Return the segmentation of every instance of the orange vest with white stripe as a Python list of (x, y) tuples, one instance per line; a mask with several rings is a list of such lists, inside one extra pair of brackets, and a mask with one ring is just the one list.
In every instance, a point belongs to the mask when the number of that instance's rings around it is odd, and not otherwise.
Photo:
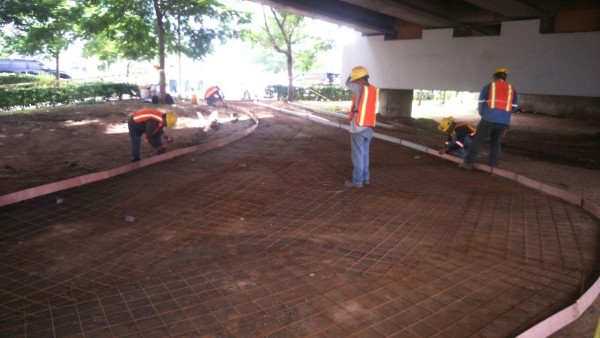
[(162, 112), (149, 109), (145, 109), (147, 110), (140, 110), (135, 112), (133, 116), (133, 118), (134, 122), (138, 123), (145, 122), (152, 119), (158, 121), (158, 125), (157, 129), (153, 132), (153, 134), (155, 133), (163, 127), (163, 114)]
[(357, 108), (357, 116), (355, 121), (358, 126), (374, 127), (376, 123), (376, 114), (378, 110), (379, 100), (379, 89), (371, 85), (365, 85), (363, 88), (362, 94), (357, 106), (356, 104), (356, 95), (354, 95), (352, 99), (352, 103), (349, 114), (349, 119), (352, 120), (354, 113), (355, 108)]
[(514, 90), (512, 86), (503, 81), (495, 81), (491, 83), (489, 93), (487, 104), (489, 108), (502, 110), (507, 111), (512, 111), (513, 109), (512, 105), (514, 97)]
[(209, 98), (213, 96), (218, 93), (219, 89), (218, 86), (210, 86), (205, 92), (205, 99)]

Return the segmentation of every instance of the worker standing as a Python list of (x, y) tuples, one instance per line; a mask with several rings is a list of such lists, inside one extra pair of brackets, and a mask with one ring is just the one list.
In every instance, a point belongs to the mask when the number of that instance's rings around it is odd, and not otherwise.
[(444, 147), (442, 147), (438, 150), (440, 154), (444, 154), (444, 153), (456, 156), (464, 159), (469, 149), (476, 131), (476, 127), (470, 123), (455, 121), (453, 117), (449, 116), (441, 120), (438, 126), (439, 130), (447, 134), (447, 140)]
[(508, 72), (505, 68), (497, 68), (492, 75), (493, 81), (485, 85), (481, 91), (479, 97), (478, 108), (481, 119), (477, 127), (477, 131), (472, 144), (463, 162), (459, 166), (460, 169), (470, 170), (475, 159), (483, 142), (488, 138), (490, 139), (490, 148), (489, 167), (498, 167), (500, 163), (501, 143), (502, 138), (508, 129), (510, 124), (512, 113), (516, 111), (518, 101), (516, 92), (512, 85), (508, 84), (506, 80)]
[(220, 91), (220, 88), (217, 86), (212, 86), (208, 88), (207, 89), (205, 93), (205, 97), (204, 97), (207, 102), (208, 105), (213, 105), (217, 102), (220, 101), (225, 105), (224, 101), (223, 100), (223, 96)]
[(350, 75), (345, 83), (353, 93), (352, 101), (349, 116), (350, 123), (349, 130), (351, 137), (351, 158), (353, 166), (352, 180), (345, 181), (345, 187), (363, 188), (363, 184), (370, 184), (369, 156), (371, 140), (374, 134), (374, 129), (376, 122), (376, 116), (379, 100), (379, 89), (371, 85), (368, 80), (369, 76), (367, 69), (361, 66), (352, 68)]
[(132, 162), (136, 162), (140, 160), (140, 144), (143, 135), (150, 145), (156, 150), (156, 154), (159, 155), (166, 152), (166, 148), (162, 143), (161, 137), (164, 137), (167, 142), (172, 142), (172, 138), (166, 135), (163, 130), (164, 127), (171, 127), (175, 125), (177, 120), (177, 115), (172, 112), (163, 113), (159, 111), (148, 109), (144, 109), (135, 112), (128, 122), (128, 127), (131, 141), (132, 153)]

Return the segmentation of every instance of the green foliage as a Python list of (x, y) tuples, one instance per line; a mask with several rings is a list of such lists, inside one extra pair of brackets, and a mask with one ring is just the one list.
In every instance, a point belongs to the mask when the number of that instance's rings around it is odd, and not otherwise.
[(126, 95), (133, 97), (139, 97), (141, 93), (137, 84), (121, 83), (89, 82), (91, 83), (73, 84), (65, 85), (61, 87), (49, 86), (21, 87), (14, 87), (0, 88), (0, 109), (5, 110), (25, 109), (25, 108), (62, 105), (86, 102), (95, 102), (99, 100), (105, 101), (118, 99), (121, 100)]
[(48, 1), (34, 1), (12, 0), (3, 0), (0, 9), (0, 26), (11, 24), (17, 27), (25, 26), (29, 24), (31, 19), (39, 21), (43, 21), (50, 17), (53, 5), (52, 0)]
[(30, 1), (8, 0), (7, 5), (0, 10), (0, 20), (10, 24), (10, 34), (6, 34), (4, 38), (6, 48), (12, 52), (25, 55), (40, 55), (51, 56), (57, 61), (61, 52), (65, 50), (76, 38), (75, 34), (76, 24), (79, 18), (80, 14), (72, 1), (62, 0), (40, 0)]
[[(25, 83), (39, 82), (42, 78), (38, 75), (24, 74), (2, 73), (4, 74), (0, 74), (0, 85), (7, 85)], [(46, 78), (45, 76), (44, 79)]]
[[(106, 45), (118, 53), (122, 58), (134, 60), (150, 60), (158, 56), (160, 47), (158, 41), (156, 11), (152, 1), (142, 0), (78, 0), (78, 5), (84, 10), (83, 19), (81, 25), (83, 35), (90, 41), (95, 41), (96, 46), (88, 47), (88, 51), (95, 52), (100, 56), (106, 53), (106, 48), (101, 45)], [(159, 6), (164, 24), (165, 44), (163, 48), (169, 53), (180, 52), (195, 60), (201, 59), (212, 51), (212, 42), (217, 41), (224, 41), (228, 39), (241, 37), (244, 31), (243, 26), (250, 21), (248, 14), (231, 9), (215, 0), (180, 0), (176, 1), (164, 0), (156, 0)]]
[(81, 55), (85, 58), (90, 58), (96, 55), (99, 60), (104, 62), (107, 69), (112, 64), (116, 62), (118, 58), (118, 53), (115, 42), (106, 38), (106, 36), (99, 35), (95, 35), (85, 44)]
[[(262, 46), (265, 51), (261, 57), (262, 63), (268, 65), (268, 70), (275, 71), (286, 69), (290, 83), (293, 79), (293, 69), (303, 72), (307, 72), (314, 68), (317, 64), (319, 53), (329, 50), (333, 47), (333, 41), (321, 38), (307, 34), (305, 28), (307, 22), (303, 16), (298, 15), (270, 8), (270, 14), (269, 16), (263, 6), (263, 25), (260, 31), (253, 32), (249, 35), (252, 42), (256, 45)], [(288, 92), (288, 99), (293, 101), (295, 91)]]
[[(333, 86), (316, 86), (305, 88), (298, 87), (294, 87), (294, 95), (295, 99), (305, 101), (346, 101), (351, 100), (352, 92), (347, 87)], [(265, 96), (269, 98), (277, 98), (277, 100), (287, 100), (288, 90), (288, 86), (280, 85), (274, 85), (268, 87), (265, 91)]]

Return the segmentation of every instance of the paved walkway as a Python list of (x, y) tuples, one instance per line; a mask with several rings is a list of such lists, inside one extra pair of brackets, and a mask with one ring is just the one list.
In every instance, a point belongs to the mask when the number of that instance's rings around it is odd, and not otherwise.
[[(454, 164), (376, 139), (372, 146), (372, 184), (361, 189), (343, 189), (343, 182), (351, 173), (348, 133), (270, 111), (260, 116), (261, 124), (251, 136), (226, 147), (202, 154), (187, 155), (109, 180), (0, 208), (0, 337), (128, 337), (202, 336), (217, 337), (348, 337), (512, 337), (573, 302), (600, 275), (600, 222), (579, 208), (501, 178), (476, 171), (459, 171)], [(126, 215), (136, 218), (127, 223)]]

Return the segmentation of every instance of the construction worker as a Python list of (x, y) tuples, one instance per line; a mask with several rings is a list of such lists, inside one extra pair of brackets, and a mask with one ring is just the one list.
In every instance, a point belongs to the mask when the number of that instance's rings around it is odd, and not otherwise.
[(512, 85), (508, 84), (506, 80), (508, 73), (507, 69), (503, 68), (499, 68), (494, 71), (492, 77), (493, 81), (485, 85), (480, 92), (479, 99), (478, 108), (481, 119), (477, 127), (477, 132), (465, 158), (463, 163), (458, 166), (462, 169), (470, 170), (482, 144), (486, 139), (490, 138), (490, 148), (489, 167), (498, 167), (500, 163), (501, 144), (501, 140), (509, 127), (512, 113), (516, 111), (518, 101), (516, 92)]
[(371, 85), (368, 80), (369, 76), (367, 69), (361, 66), (353, 68), (346, 82), (347, 85), (353, 94), (349, 117), (350, 122), (349, 131), (351, 135), (351, 156), (353, 167), (352, 180), (345, 181), (345, 187), (363, 188), (363, 184), (370, 184), (369, 156), (371, 139), (373, 137), (379, 100), (379, 89)]
[(439, 130), (447, 134), (448, 137), (444, 147), (442, 147), (438, 150), (440, 154), (450, 154), (464, 159), (471, 144), (476, 131), (476, 127), (469, 123), (465, 122), (456, 122), (453, 117), (449, 116), (441, 120), (438, 126)]
[(217, 102), (220, 101), (225, 105), (224, 100), (223, 102), (223, 97), (218, 86), (212, 86), (208, 88), (207, 89), (204, 97), (207, 102), (208, 105), (213, 105)]
[(128, 122), (128, 125), (132, 149), (132, 162), (136, 162), (140, 160), (140, 145), (142, 136), (144, 136), (148, 143), (156, 150), (156, 154), (159, 155), (166, 152), (166, 148), (162, 144), (161, 137), (162, 135), (169, 144), (173, 140), (162, 131), (164, 127), (171, 127), (175, 125), (177, 120), (177, 115), (172, 112), (163, 113), (159, 111), (148, 109), (143, 109), (135, 112)]

